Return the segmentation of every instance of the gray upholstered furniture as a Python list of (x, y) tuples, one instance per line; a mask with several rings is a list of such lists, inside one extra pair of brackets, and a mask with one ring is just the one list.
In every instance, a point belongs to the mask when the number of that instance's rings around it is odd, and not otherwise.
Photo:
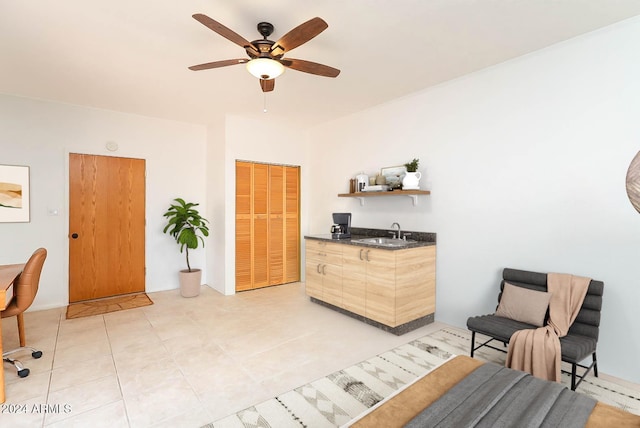
[[(575, 390), (584, 377), (593, 369), (594, 375), (598, 377), (597, 368), (596, 349), (598, 339), (603, 290), (604, 286), (603, 281), (591, 280), (586, 297), (578, 314), (568, 333), (565, 337), (560, 338), (562, 361), (566, 362), (571, 364), (571, 389)], [(492, 342), (496, 340), (506, 345), (514, 332), (518, 330), (536, 328), (535, 326), (507, 318), (500, 317), (492, 314), (470, 317), (467, 321), (467, 327), (472, 332), (471, 349), (470, 354), (472, 358), (475, 351), (483, 346), (505, 352), (505, 346), (499, 347), (492, 346)], [(505, 282), (518, 286), (539, 291), (547, 291), (547, 274), (506, 268), (503, 273), (498, 301), (501, 297)], [(476, 333), (489, 336), (488, 340), (476, 345)], [(579, 363), (590, 356), (593, 361), (587, 366)], [(582, 375), (578, 376), (577, 367), (584, 369)]]

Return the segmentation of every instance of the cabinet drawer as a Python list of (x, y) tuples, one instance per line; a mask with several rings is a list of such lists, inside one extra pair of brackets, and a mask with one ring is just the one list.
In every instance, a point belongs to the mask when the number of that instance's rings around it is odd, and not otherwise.
[(306, 240), (306, 247), (308, 251), (336, 252), (341, 254), (343, 246), (344, 245), (325, 241), (309, 239), (310, 240)]
[(307, 260), (312, 260), (321, 263), (340, 265), (342, 264), (342, 244), (336, 244), (323, 241), (313, 240), (306, 240), (306, 256)]

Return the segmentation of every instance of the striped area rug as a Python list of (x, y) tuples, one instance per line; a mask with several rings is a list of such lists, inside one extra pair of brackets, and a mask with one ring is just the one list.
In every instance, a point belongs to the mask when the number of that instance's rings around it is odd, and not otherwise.
[[(204, 426), (203, 428), (242, 428), (333, 427), (342, 426), (371, 407), (428, 372), (454, 355), (468, 355), (470, 344), (470, 333), (464, 330), (447, 328), (413, 341), (293, 390)], [(615, 384), (590, 376), (579, 386), (578, 391), (596, 399), (640, 415), (640, 391), (627, 389)], [(504, 364), (505, 354), (488, 348), (483, 348), (475, 353), (478, 359)], [(568, 375), (563, 375), (563, 384), (569, 385), (570, 379)]]

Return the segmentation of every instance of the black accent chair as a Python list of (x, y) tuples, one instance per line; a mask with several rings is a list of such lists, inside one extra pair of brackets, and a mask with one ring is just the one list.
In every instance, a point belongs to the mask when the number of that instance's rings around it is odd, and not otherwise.
[[(567, 335), (560, 339), (562, 361), (566, 362), (571, 364), (571, 390), (575, 390), (589, 372), (593, 369), (594, 375), (598, 377), (596, 351), (599, 332), (600, 319), (604, 282), (591, 279), (586, 296), (579, 312)], [(535, 329), (535, 326), (506, 318), (500, 317), (493, 314), (489, 314), (467, 318), (467, 327), (472, 333), (470, 357), (474, 357), (474, 351), (484, 346), (503, 352), (513, 333), (518, 330), (525, 329)], [(547, 291), (547, 274), (513, 269), (504, 268), (498, 301), (501, 297), (505, 282), (518, 286), (538, 291)], [(475, 341), (476, 333), (489, 336), (490, 339), (476, 346)], [(586, 366), (579, 363), (589, 356), (593, 357), (590, 365)], [(502, 342), (504, 346), (499, 348), (489, 344), (495, 340)], [(577, 376), (577, 367), (581, 367), (584, 371), (581, 376)], [(576, 378), (580, 379), (576, 384)]]

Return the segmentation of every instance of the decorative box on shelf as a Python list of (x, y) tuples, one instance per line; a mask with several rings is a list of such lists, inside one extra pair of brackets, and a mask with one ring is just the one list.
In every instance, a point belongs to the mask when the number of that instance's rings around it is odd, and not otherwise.
[(368, 185), (364, 187), (363, 192), (386, 192), (390, 190), (390, 186), (388, 185)]

